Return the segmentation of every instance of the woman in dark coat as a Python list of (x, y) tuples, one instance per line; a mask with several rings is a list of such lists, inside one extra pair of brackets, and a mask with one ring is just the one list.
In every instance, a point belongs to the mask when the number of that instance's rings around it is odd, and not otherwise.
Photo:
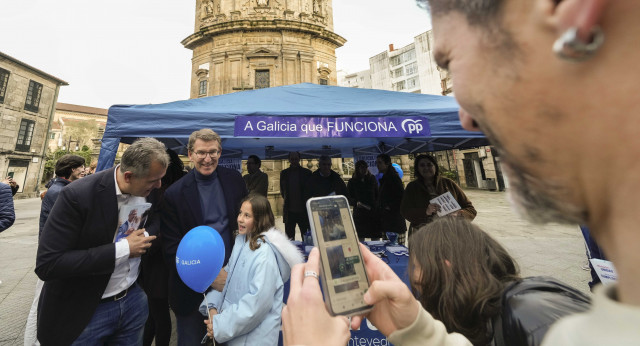
[(379, 229), (383, 234), (386, 232), (393, 232), (398, 233), (398, 243), (404, 245), (406, 233), (406, 222), (400, 212), (400, 206), (404, 191), (404, 186), (401, 179), (395, 169), (392, 165), (390, 156), (386, 154), (379, 154), (376, 159), (376, 164), (378, 169), (383, 175), (380, 181), (378, 204), (379, 222)]
[(378, 195), (378, 184), (374, 176), (369, 172), (367, 163), (362, 160), (355, 163), (355, 171), (347, 186), (349, 194), (349, 201), (353, 209), (353, 216), (358, 238), (362, 241), (366, 238), (370, 238), (375, 241), (381, 237), (375, 221), (376, 212), (375, 208)]
[(414, 172), (416, 179), (407, 185), (401, 204), (401, 213), (411, 224), (409, 232), (409, 236), (422, 225), (432, 222), (436, 219), (439, 206), (429, 202), (434, 198), (447, 192), (451, 193), (453, 197), (461, 207), (461, 209), (448, 215), (463, 217), (471, 222), (474, 219), (477, 213), (473, 205), (459, 186), (453, 180), (440, 176), (437, 162), (433, 156), (423, 154), (415, 158), (414, 165)]

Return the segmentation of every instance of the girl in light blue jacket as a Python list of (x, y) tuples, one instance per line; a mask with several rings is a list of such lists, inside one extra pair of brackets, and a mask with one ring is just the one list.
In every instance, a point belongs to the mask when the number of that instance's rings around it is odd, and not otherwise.
[(205, 321), (209, 337), (213, 337), (216, 342), (231, 345), (277, 345), (281, 322), (281, 312), (283, 304), (283, 288), (290, 275), (292, 266), (303, 261), (302, 255), (283, 233), (274, 228), (275, 221), (269, 201), (262, 195), (251, 194), (243, 200), (238, 218), (238, 234), (228, 263), (225, 269), (227, 273), (227, 281), (222, 292), (214, 291), (209, 292), (200, 307), (200, 311), (205, 317), (209, 311), (213, 318)]

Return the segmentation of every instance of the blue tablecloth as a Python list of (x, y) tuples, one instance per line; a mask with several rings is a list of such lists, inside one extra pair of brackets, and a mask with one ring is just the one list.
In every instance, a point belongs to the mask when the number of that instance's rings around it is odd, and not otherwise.
[[(374, 252), (378, 252), (381, 259), (390, 266), (393, 271), (397, 274), (408, 287), (410, 288), (408, 272), (408, 261), (409, 257), (406, 255), (398, 255), (386, 249), (395, 249), (404, 248), (408, 254), (406, 247), (399, 245), (391, 246), (386, 243), (380, 242), (365, 242), (365, 245), (370, 244), (369, 248)], [(391, 345), (383, 334), (378, 331), (369, 321), (365, 319), (362, 324), (360, 330), (351, 330), (351, 339), (348, 344), (349, 346), (354, 345)], [(289, 282), (286, 282), (284, 289), (284, 301), (286, 304), (289, 294)], [(282, 335), (281, 333), (278, 345), (282, 345)], [(308, 251), (304, 252), (308, 255)], [(311, 249), (311, 247), (306, 249)]]

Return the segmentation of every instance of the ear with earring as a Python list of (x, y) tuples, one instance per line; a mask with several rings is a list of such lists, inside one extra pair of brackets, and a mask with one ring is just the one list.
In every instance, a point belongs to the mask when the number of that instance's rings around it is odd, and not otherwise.
[(577, 62), (584, 61), (592, 57), (597, 52), (604, 42), (604, 34), (602, 30), (599, 26), (595, 26), (591, 29), (590, 42), (582, 42), (578, 36), (578, 28), (574, 27), (570, 28), (566, 31), (554, 42), (553, 49), (554, 53), (559, 57), (565, 60)]

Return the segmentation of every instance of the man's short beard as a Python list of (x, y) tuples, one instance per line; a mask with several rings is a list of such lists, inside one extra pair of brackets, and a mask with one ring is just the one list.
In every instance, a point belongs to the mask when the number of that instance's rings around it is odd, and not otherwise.
[(510, 186), (509, 191), (509, 199), (517, 214), (531, 222), (539, 224), (553, 222), (571, 224), (585, 224), (587, 213), (584, 209), (577, 206), (567, 201), (569, 193), (566, 190), (566, 186), (562, 186), (546, 179), (541, 179), (526, 173), (521, 169), (505, 165), (505, 168)]

